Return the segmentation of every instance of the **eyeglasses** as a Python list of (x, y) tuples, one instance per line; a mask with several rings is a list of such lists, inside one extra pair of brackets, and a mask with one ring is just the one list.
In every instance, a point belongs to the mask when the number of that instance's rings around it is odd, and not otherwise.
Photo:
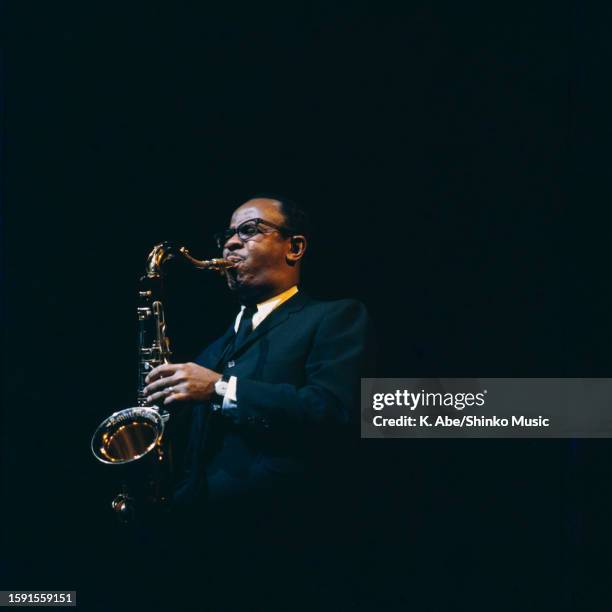
[(245, 221), (235, 228), (228, 228), (221, 232), (214, 234), (214, 238), (219, 249), (223, 248), (225, 244), (233, 235), (237, 234), (240, 239), (245, 242), (260, 233), (264, 233), (259, 226), (262, 225), (268, 226), (284, 235), (290, 235), (291, 231), (287, 228), (280, 226), (260, 218), (256, 218)]

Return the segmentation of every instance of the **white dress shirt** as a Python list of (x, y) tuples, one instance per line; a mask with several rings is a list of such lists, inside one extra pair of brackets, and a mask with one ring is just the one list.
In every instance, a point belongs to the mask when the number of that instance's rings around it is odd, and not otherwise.
[[(295, 285), (280, 294), (256, 305), (257, 311), (253, 314), (252, 321), (253, 331), (257, 328), (270, 313), (298, 292), (298, 287)], [(237, 386), (238, 382), (236, 376), (230, 376), (223, 398), (222, 411), (230, 411), (237, 408)], [(234, 329), (237, 333), (245, 307), (243, 305), (235, 320)]]

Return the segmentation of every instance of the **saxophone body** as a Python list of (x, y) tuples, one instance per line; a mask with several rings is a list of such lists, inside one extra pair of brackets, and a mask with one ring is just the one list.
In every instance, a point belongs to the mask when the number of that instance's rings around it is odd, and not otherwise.
[(168, 507), (172, 485), (172, 437), (170, 413), (162, 407), (148, 404), (144, 392), (146, 375), (156, 367), (170, 361), (171, 353), (161, 296), (164, 267), (169, 260), (179, 257), (183, 258), (196, 268), (215, 270), (223, 274), (234, 264), (222, 259), (198, 260), (192, 257), (184, 247), (176, 247), (170, 243), (161, 243), (154, 247), (147, 258), (146, 273), (140, 280), (137, 311), (138, 327), (138, 373), (136, 406), (113, 413), (98, 426), (91, 440), (91, 450), (96, 459), (118, 471), (122, 487), (111, 503), (111, 507), (121, 523), (131, 523), (140, 513)]

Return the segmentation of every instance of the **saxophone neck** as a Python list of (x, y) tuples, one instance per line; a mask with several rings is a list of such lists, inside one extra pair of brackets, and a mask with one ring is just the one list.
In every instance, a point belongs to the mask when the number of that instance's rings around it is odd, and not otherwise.
[(146, 275), (149, 279), (162, 277), (164, 264), (170, 260), (180, 256), (186, 260), (197, 269), (206, 269), (218, 271), (222, 273), (227, 269), (235, 265), (225, 259), (215, 258), (208, 260), (199, 260), (190, 255), (189, 251), (183, 246), (179, 247), (169, 242), (164, 242), (154, 246), (147, 258), (146, 271)]
[(220, 258), (215, 258), (208, 260), (198, 260), (191, 256), (188, 250), (184, 247), (180, 247), (179, 252), (195, 267), (199, 269), (208, 269), (223, 272), (227, 269), (234, 267), (235, 264), (227, 260)]

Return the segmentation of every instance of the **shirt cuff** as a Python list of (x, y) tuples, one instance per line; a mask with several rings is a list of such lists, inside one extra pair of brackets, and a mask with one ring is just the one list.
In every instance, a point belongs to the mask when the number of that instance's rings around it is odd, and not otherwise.
[(223, 411), (230, 410), (235, 410), (237, 407), (237, 376), (231, 376), (228, 381), (226, 392), (223, 399), (222, 408)]

